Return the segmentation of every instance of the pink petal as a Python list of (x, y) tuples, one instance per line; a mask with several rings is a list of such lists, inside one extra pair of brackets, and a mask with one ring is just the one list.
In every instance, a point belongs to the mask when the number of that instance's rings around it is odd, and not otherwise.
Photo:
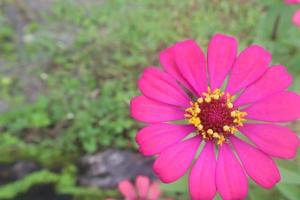
[(211, 40), (208, 47), (208, 69), (210, 81), (210, 85), (212, 89), (220, 88), (228, 73), (232, 67), (234, 62), (236, 58), (237, 50), (237, 46), (238, 44), (235, 38), (226, 35), (220, 34), (215, 34)]
[(206, 67), (206, 63), (205, 56), (203, 52), (194, 40), (187, 40), (186, 41), (180, 42), (175, 45), (174, 49), (174, 53), (177, 66), (182, 75), (189, 83), (197, 93), (199, 95), (203, 93), (201, 92), (207, 91)]
[(300, 27), (300, 9), (296, 11), (292, 18), (292, 21), (294, 25)]
[(161, 193), (159, 185), (159, 182), (156, 182), (152, 183), (149, 189), (148, 198), (148, 200), (158, 200), (160, 196)]
[(292, 82), (292, 78), (290, 74), (289, 74), (284, 66), (275, 66), (270, 68), (269, 68), (262, 77), (251, 85), (246, 88), (244, 92), (240, 95), (236, 101), (234, 102), (235, 106), (238, 106), (258, 101), (268, 96), (273, 94), (284, 90), (287, 89)]
[(221, 196), (224, 200), (243, 199), (246, 197), (248, 189), (248, 183), (247, 178), (241, 165), (228, 145), (228, 144), (224, 143), (223, 144), (219, 149), (216, 171), (216, 183), (217, 189)]
[(216, 171), (216, 160), (214, 150), (214, 146), (212, 142), (207, 142), (200, 155), (198, 159), (192, 169), (190, 173), (189, 180), (189, 188), (191, 196), (193, 200), (205, 200), (205, 199), (209, 200), (214, 198), (216, 191), (215, 175)]
[(285, 3), (288, 4), (299, 4), (300, 2), (300, 0), (285, 0)]
[(192, 87), (188, 82), (182, 75), (176, 63), (174, 52), (175, 45), (172, 46), (166, 49), (160, 53), (160, 61), (162, 65), (164, 68), (164, 70), (172, 76), (178, 81), (182, 84), (190, 91), (195, 95), (196, 93)]
[(270, 124), (244, 124), (244, 127), (239, 128), (240, 131), (256, 144), (257, 147), (268, 155), (280, 158), (286, 159), (290, 159), (296, 156), (297, 150), (299, 146), (299, 139), (297, 135), (288, 128), (282, 126)]
[(268, 97), (250, 106), (243, 110), (248, 113), (247, 117), (248, 119), (252, 119), (265, 121), (276, 122), (286, 122), (298, 119), (300, 116), (300, 96), (293, 92), (289, 92), (285, 91), (287, 92), (281, 92), (274, 95)]
[(232, 94), (236, 93), (237, 92), (241, 89), (248, 86), (249, 85), (258, 79), (264, 73), (268, 66), (271, 60), (271, 54), (261, 47), (257, 45), (252, 45), (246, 49), (242, 52), (241, 52), (234, 65), (232, 69), (226, 91)]
[(246, 143), (239, 139), (235, 137), (231, 137), (231, 141), (235, 148), (239, 156), (248, 175), (258, 184), (265, 188), (270, 188), (274, 186), (280, 179), (280, 174), (276, 165), (274, 161), (268, 156), (259, 150)]
[(141, 96), (137, 96), (132, 99), (130, 105), (131, 112), (131, 116), (137, 120), (148, 123), (162, 122), (167, 121), (184, 119), (184, 110), (182, 110), (178, 107), (158, 102), (147, 98), (148, 97)]
[(149, 67), (145, 69), (143, 74), (141, 78), (139, 79), (138, 84), (141, 91), (144, 95), (151, 99), (164, 103), (179, 106), (189, 107), (190, 98), (188, 96), (177, 83), (170, 75), (154, 67)]
[(159, 153), (165, 149), (166, 148), (180, 141), (184, 138), (190, 133), (194, 131), (195, 129), (194, 127), (190, 125), (168, 124), (162, 123), (158, 123), (160, 124), (156, 124), (148, 126), (142, 129), (137, 133), (136, 140), (139, 145), (139, 150), (145, 155), (153, 155)]
[(187, 140), (173, 145), (162, 152), (156, 160), (153, 166), (154, 171), (157, 175), (163, 182), (168, 183), (175, 181), (184, 175), (187, 170), (191, 164), (195, 156), (197, 150), (199, 146), (201, 140), (200, 137), (196, 136), (196, 137)]
[(144, 199), (145, 198), (147, 197), (148, 192), (150, 185), (150, 181), (148, 177), (144, 176), (138, 176), (136, 179), (136, 184), (137, 192), (139, 197)]
[(121, 181), (118, 185), (119, 191), (123, 194), (126, 199), (127, 200), (135, 200), (137, 197), (134, 187), (128, 180), (125, 180)]

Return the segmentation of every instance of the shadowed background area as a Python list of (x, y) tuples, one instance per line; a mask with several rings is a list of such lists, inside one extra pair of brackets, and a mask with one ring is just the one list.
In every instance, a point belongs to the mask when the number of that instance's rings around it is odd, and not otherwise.
[[(191, 0), (187, 1), (169, 0), (164, 1), (126, 0), (1, 0), (0, 7), (0, 199), (91, 200), (120, 196), (116, 188), (117, 183), (124, 178), (134, 179), (137, 175), (142, 174), (156, 179), (151, 169), (153, 160), (142, 156), (137, 152), (134, 137), (140, 125), (132, 120), (129, 115), (129, 102), (131, 97), (138, 94), (136, 81), (144, 68), (148, 66), (159, 66), (158, 55), (160, 51), (177, 41), (193, 37), (205, 50), (210, 37), (218, 31), (238, 37), (240, 50), (253, 43), (261, 44), (273, 54), (273, 64), (284, 64), (294, 77), (293, 89), (300, 93), (300, 30), (291, 23), (292, 13), (300, 6), (287, 6), (280, 0), (269, 1), (251, 0)], [(282, 182), (272, 190), (262, 190), (254, 184), (250, 184), (249, 199), (298, 199), (300, 195), (300, 158), (298, 155), (293, 161), (278, 161), (282, 174)], [(188, 199), (186, 177), (176, 183), (162, 186), (163, 193), (178, 199)], [(289, 125), (295, 132), (300, 133), (300, 122), (296, 122)]]

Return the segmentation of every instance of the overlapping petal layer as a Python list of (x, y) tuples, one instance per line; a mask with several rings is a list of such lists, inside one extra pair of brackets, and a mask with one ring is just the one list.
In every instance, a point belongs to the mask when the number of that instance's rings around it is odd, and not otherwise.
[(268, 156), (259, 150), (246, 143), (239, 139), (233, 136), (232, 138), (231, 136), (231, 141), (233, 144), (241, 161), (243, 164), (244, 168), (249, 176), (258, 184), (265, 188), (270, 188), (274, 186), (280, 179), (280, 174), (277, 167), (275, 162)]
[(163, 122), (167, 121), (178, 120), (184, 119), (184, 110), (183, 110), (178, 107), (158, 102), (150, 99), (144, 96), (137, 96), (139, 97), (134, 97), (131, 101), (131, 116), (137, 120), (142, 122), (151, 123)]
[(247, 118), (250, 119), (266, 121), (273, 122), (286, 122), (295, 120), (299, 118), (300, 116), (300, 96), (294, 92), (281, 92), (270, 96), (256, 103), (255, 103), (248, 107), (243, 110), (244, 111), (248, 113)]
[(192, 162), (195, 157), (196, 152), (199, 146), (201, 140), (200, 137), (194, 137), (194, 138), (175, 144), (163, 151), (156, 160), (153, 166), (154, 171), (163, 182), (168, 183), (175, 181), (181, 177), (183, 176), (190, 166)]
[(163, 72), (157, 68), (153, 67), (147, 67), (138, 82), (139, 88), (144, 95), (152, 99), (160, 102), (177, 106), (181, 106), (186, 107), (189, 105), (190, 99), (188, 96), (176, 82), (168, 73)]
[(174, 47), (174, 52), (175, 60), (179, 70), (184, 78), (188, 81), (189, 85), (191, 85), (198, 95), (202, 94), (202, 92), (206, 91), (208, 84), (207, 85), (206, 66), (206, 61), (205, 56), (203, 52), (200, 48), (195, 41), (191, 40), (181, 42), (177, 43)]
[(216, 171), (216, 183), (217, 189), (221, 196), (224, 200), (238, 199), (242, 199), (247, 195), (248, 187), (248, 183), (247, 178), (241, 165), (229, 146), (228, 144), (223, 144), (219, 149), (217, 164)]
[(195, 163), (195, 165), (193, 166), (189, 176), (189, 189), (192, 199), (197, 200), (208, 200), (213, 199), (214, 195), (215, 197), (216, 189), (215, 177), (216, 171), (216, 159), (214, 151), (214, 145), (212, 142), (208, 142), (203, 149), (199, 157)]
[(160, 53), (160, 62), (163, 67), (165, 71), (173, 77), (185, 87), (195, 95), (197, 94), (193, 88), (189, 83), (183, 76), (180, 71), (176, 62), (174, 52), (174, 46), (170, 47), (166, 49)]
[(240, 106), (246, 104), (253, 103), (258, 101), (273, 94), (284, 90), (288, 88), (292, 82), (292, 78), (290, 74), (289, 74), (284, 66), (275, 66), (270, 68), (269, 68), (261, 78), (246, 88), (245, 90), (234, 102), (235, 106)]
[(223, 82), (231, 69), (236, 58), (237, 50), (237, 42), (235, 38), (226, 35), (220, 34), (215, 34), (209, 43), (207, 55), (208, 59), (208, 65), (209, 79), (210, 85), (212, 89), (220, 88), (222, 86)]
[(152, 155), (160, 153), (162, 151), (166, 148), (173, 144), (174, 144), (180, 141), (184, 138), (190, 133), (194, 131), (194, 127), (190, 125), (182, 125), (172, 124), (158, 123), (160, 124), (156, 124), (148, 126), (142, 129), (137, 133), (136, 140), (139, 145), (139, 150), (145, 155)]
[(282, 126), (271, 124), (251, 124), (247, 123), (242, 128), (241, 126), (240, 131), (245, 135), (252, 141), (253, 141), (258, 148), (263, 151), (267, 154), (271, 156), (280, 158), (285, 159), (289, 159), (293, 158), (296, 154), (300, 143), (298, 136), (292, 131), (289, 128)]
[(227, 86), (226, 91), (232, 94), (234, 94), (245, 87), (246, 87), (255, 81), (262, 76), (265, 71), (266, 71), (271, 60), (271, 54), (261, 47), (257, 45), (253, 45), (243, 50), (245, 51), (241, 52), (234, 65), (231, 72), (229, 80)]

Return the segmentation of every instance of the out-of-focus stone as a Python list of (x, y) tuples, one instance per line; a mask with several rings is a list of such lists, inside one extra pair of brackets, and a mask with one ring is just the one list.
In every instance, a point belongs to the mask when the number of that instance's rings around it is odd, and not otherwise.
[(152, 170), (153, 159), (149, 158), (142, 157), (140, 154), (129, 151), (124, 150), (108, 149), (106, 151), (82, 157), (79, 162), (79, 170), (78, 183), (79, 185), (96, 187), (109, 188), (116, 187), (119, 181), (126, 179), (134, 180), (136, 176), (141, 175), (145, 175), (153, 179), (156, 178)]
[(19, 161), (13, 164), (0, 164), (0, 185), (9, 183), (10, 182), (20, 179), (31, 173), (40, 169), (40, 166), (37, 164), (33, 162), (29, 161)]
[(5, 102), (0, 100), (0, 113), (7, 112), (9, 109), (9, 105)]
[(14, 175), (16, 179), (20, 179), (24, 177), (30, 173), (36, 171), (40, 169), (39, 165), (34, 162), (26, 161), (20, 161), (16, 163), (12, 166), (12, 172)]

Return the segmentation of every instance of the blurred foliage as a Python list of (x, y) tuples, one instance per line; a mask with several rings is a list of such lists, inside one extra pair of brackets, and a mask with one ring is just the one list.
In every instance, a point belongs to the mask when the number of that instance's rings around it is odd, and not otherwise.
[(107, 196), (116, 196), (116, 192), (111, 190), (101, 191), (94, 188), (87, 188), (79, 187), (75, 185), (76, 181), (74, 178), (76, 174), (74, 172), (74, 167), (70, 166), (64, 170), (61, 174), (57, 174), (47, 170), (43, 170), (36, 172), (32, 173), (23, 179), (19, 181), (12, 183), (6, 185), (0, 188), (0, 199), (8, 199), (16, 197), (20, 193), (26, 192), (29, 188), (35, 185), (40, 184), (50, 183), (54, 184), (59, 194), (69, 194), (73, 196), (75, 200), (101, 199)]
[[(236, 36), (240, 44), (240, 50), (252, 43), (260, 43), (273, 53), (273, 64), (280, 63), (286, 65), (295, 78), (293, 88), (300, 92), (300, 30), (293, 26), (290, 19), (297, 6), (286, 6), (279, 0), (269, 1), (251, 0), (247, 1), (241, 0), (193, 0), (185, 1), (169, 0), (165, 1), (129, 0), (117, 0), (81, 1), (68, 0), (64, 1), (54, 0), (47, 10), (38, 11), (27, 5), (26, 1), (8, 0), (0, 2), (0, 88), (1, 101), (9, 105), (9, 111), (0, 114), (0, 163), (12, 163), (18, 160), (33, 160), (42, 165), (46, 170), (36, 172), (21, 180), (0, 187), (0, 198), (11, 198), (35, 184), (47, 182), (54, 183), (59, 193), (69, 193), (80, 199), (101, 199), (103, 192), (99, 189), (78, 188), (75, 184), (76, 174), (65, 170), (60, 174), (52, 172), (52, 168), (66, 169), (82, 155), (86, 153), (92, 153), (108, 147), (135, 148), (134, 137), (139, 125), (130, 119), (128, 107), (131, 96), (138, 95), (136, 81), (143, 68), (149, 65), (159, 65), (157, 53), (174, 42), (188, 38), (195, 38), (205, 50), (210, 37), (218, 31)], [(282, 181), (275, 190), (264, 190), (251, 184), (249, 199), (286, 199), (295, 200), (299, 195), (299, 182), (300, 162), (298, 157), (296, 160), (287, 164), (279, 162), (283, 168)], [(184, 181), (163, 187), (166, 193), (187, 198), (186, 182)], [(41, 89), (32, 86), (25, 80), (37, 81)], [(22, 13), (15, 18), (11, 16), (12, 8)]]

